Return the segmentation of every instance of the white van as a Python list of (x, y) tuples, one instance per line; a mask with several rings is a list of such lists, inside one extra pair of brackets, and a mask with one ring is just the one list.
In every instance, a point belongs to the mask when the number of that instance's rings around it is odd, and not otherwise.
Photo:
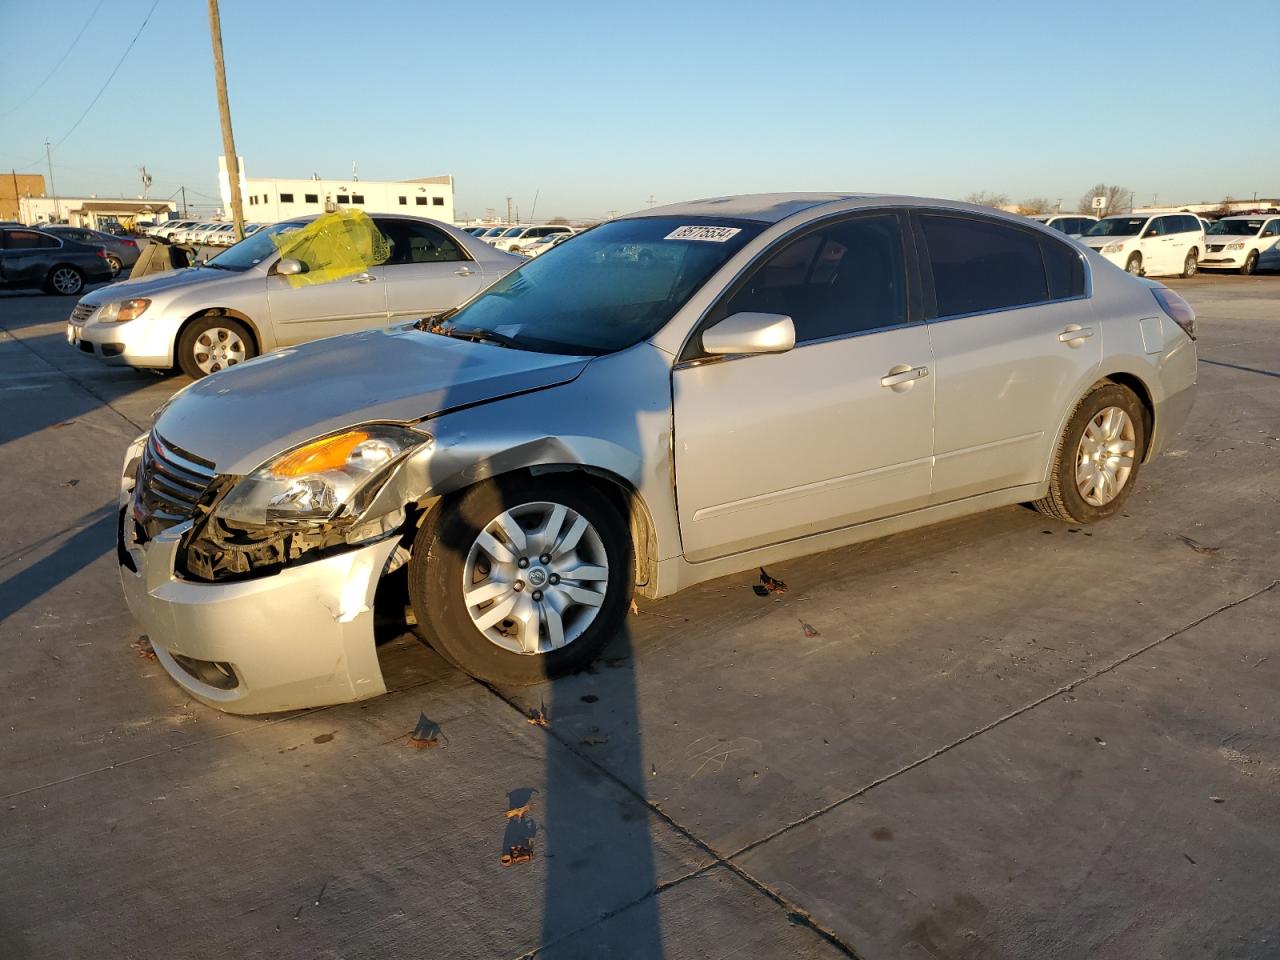
[(1082, 242), (1131, 274), (1149, 276), (1193, 276), (1197, 271), (1200, 256), (1205, 248), (1204, 226), (1195, 215), (1189, 213), (1148, 215), (1138, 214), (1108, 216), (1098, 221), (1081, 238)]
[(1034, 215), (1032, 219), (1039, 221), (1049, 227), (1072, 237), (1080, 237), (1097, 222), (1097, 218), (1092, 215), (1064, 213)]
[(1207, 269), (1235, 269), (1248, 276), (1260, 269), (1280, 269), (1280, 214), (1223, 217), (1207, 230), (1205, 255), (1200, 264)]
[(542, 225), (540, 226), (520, 226), (512, 227), (493, 243), (497, 249), (519, 254), (523, 249), (548, 236), (563, 234), (571, 234), (575, 232), (572, 227), (565, 225)]

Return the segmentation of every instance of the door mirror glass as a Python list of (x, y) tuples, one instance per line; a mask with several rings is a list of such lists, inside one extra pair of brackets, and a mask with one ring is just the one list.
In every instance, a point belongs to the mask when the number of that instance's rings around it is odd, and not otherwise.
[(787, 315), (750, 312), (738, 312), (724, 319), (702, 333), (702, 344), (704, 352), (714, 355), (781, 353), (791, 350), (795, 345), (795, 329), (791, 318)]
[(1143, 234), (1143, 238), (1151, 238), (1159, 235), (1159, 231), (1157, 227), (1152, 226)]
[(283, 276), (291, 276), (301, 274), (306, 272), (306, 266), (301, 261), (291, 258), (282, 258), (276, 266), (276, 273)]

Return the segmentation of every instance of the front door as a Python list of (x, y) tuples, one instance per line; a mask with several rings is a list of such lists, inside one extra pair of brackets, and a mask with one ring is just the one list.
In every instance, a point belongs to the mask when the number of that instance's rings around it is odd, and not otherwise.
[(391, 256), (385, 264), (369, 271), (384, 281), (389, 316), (393, 319), (415, 319), (443, 312), (464, 302), (486, 284), (485, 272), (480, 264), (469, 259), (455, 240), (436, 227), (406, 219), (374, 218), (379, 228), (391, 242)]
[(730, 291), (708, 317), (707, 325), (741, 311), (784, 314), (793, 318), (797, 347), (784, 354), (710, 358), (693, 349), (673, 371), (675, 437), (674, 452), (680, 528), (685, 556), (694, 563), (918, 508), (929, 500), (932, 448), (933, 382), (927, 330), (908, 314), (902, 218), (897, 212), (874, 212), (829, 223), (783, 242)]
[(932, 500), (939, 503), (1042, 480), (1059, 425), (1078, 399), (1079, 386), (1100, 363), (1102, 332), (1085, 295), (1085, 265), (1075, 248), (1035, 231), (980, 217), (941, 213), (919, 215), (923, 259), (929, 265), (937, 317), (928, 323), (936, 373), (935, 457)]
[(385, 324), (387, 316), (386, 292), (382, 278), (376, 274), (376, 267), (323, 283), (292, 285), (288, 277), (277, 275), (274, 265), (266, 278), (270, 318), (277, 342), (281, 347)]

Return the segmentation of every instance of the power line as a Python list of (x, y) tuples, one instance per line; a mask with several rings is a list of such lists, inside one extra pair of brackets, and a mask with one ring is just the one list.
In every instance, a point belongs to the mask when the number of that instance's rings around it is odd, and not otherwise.
[[(159, 0), (155, 0), (140, 26), (117, 63), (95, 96), (69, 130), (53, 145), (52, 149), (58, 149), (74, 132), (96, 104), (106, 90), (145, 29), (152, 15), (159, 4)], [(31, 166), (39, 162), (38, 158), (25, 166)]]
[(93, 21), (105, 0), (99, 0), (90, 15), (63, 54), (48, 73), (24, 100), (0, 115), (7, 116), (24, 106), (34, 98), (48, 81), (57, 71), (75, 47), (92, 21)]

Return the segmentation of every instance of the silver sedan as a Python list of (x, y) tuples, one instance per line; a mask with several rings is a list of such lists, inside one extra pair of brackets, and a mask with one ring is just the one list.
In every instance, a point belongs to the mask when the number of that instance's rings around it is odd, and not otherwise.
[(602, 225), (530, 261), (449, 316), (313, 343), (220, 373), (179, 393), (128, 453), (123, 476), (119, 554), (126, 597), (169, 675), (194, 697), (233, 713), (273, 711), (372, 697), (385, 690), (373, 639), (373, 607), (384, 577), (406, 575), (417, 631), (456, 665), (490, 682), (528, 683), (587, 665), (621, 626), (633, 592), (656, 598), (724, 574), (1010, 504), (1025, 503), (1070, 524), (1100, 521), (1120, 510), (1147, 465), (1186, 421), (1196, 387), (1195, 315), (1168, 287), (1123, 272), (1055, 230), (981, 207), (903, 197), (795, 194), (717, 199), (654, 209)]
[(421, 218), (375, 215), (371, 219), (389, 243), (390, 258), (353, 274), (324, 283), (295, 285), (287, 273), (306, 270), (306, 263), (284, 264), (272, 237), (305, 227), (314, 217), (283, 222), (261, 229), (208, 261), (190, 269), (123, 281), (88, 293), (73, 310), (66, 331), (68, 343), (109, 363), (145, 368), (179, 369), (195, 379), (279, 348), (456, 307), (521, 263), (523, 259), (497, 251), (453, 226)]

